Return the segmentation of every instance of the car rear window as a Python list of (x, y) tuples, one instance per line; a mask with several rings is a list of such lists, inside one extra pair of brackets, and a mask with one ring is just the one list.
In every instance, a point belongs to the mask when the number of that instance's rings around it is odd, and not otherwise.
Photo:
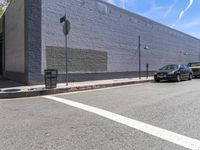
[(178, 69), (178, 65), (168, 65), (166, 66), (165, 66), (159, 70), (173, 70)]
[(189, 67), (200, 66), (200, 62), (197, 62), (193, 63), (189, 63), (188, 65)]

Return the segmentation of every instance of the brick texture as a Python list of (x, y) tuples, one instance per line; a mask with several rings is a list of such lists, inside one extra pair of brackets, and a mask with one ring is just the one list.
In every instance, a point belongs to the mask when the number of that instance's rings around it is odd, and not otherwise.
[[(91, 73), (91, 72), (95, 73), (102, 72), (106, 72), (107, 70), (107, 53), (105, 52), (101, 52), (93, 50), (89, 50), (75, 49), (68, 48), (67, 53), (68, 70), (69, 72), (74, 73), (74, 72), (79, 73), (84, 72)], [(58, 69), (59, 73), (65, 73), (66, 67), (66, 61), (65, 52), (65, 48), (61, 47), (46, 47), (46, 55), (47, 69)]]
[[(30, 84), (39, 83), (43, 81), (43, 70), (47, 68), (48, 64), (48, 55), (46, 52), (46, 47), (64, 47), (65, 43), (65, 39), (62, 30), (62, 26), (59, 21), (62, 16), (66, 13), (67, 18), (71, 23), (71, 30), (68, 39), (68, 45), (70, 49), (92, 50), (107, 53), (107, 61), (106, 72), (110, 75), (114, 73), (138, 72), (138, 36), (141, 35), (141, 54), (142, 70), (145, 70), (146, 63), (148, 63), (151, 71), (156, 70), (164, 65), (174, 63), (187, 63), (187, 62), (200, 60), (200, 40), (184, 33), (175, 30), (138, 15), (116, 7), (100, 0), (27, 0), (27, 10), (28, 39), (28, 76)], [(76, 78), (82, 77), (80, 73), (87, 75), (89, 69), (80, 69), (82, 64), (77, 62), (78, 67), (74, 71), (72, 68), (71, 73), (76, 73), (77, 69), (79, 72)], [(106, 77), (104, 69), (97, 75), (102, 75)], [(60, 75), (59, 81), (64, 81), (64, 76)], [(96, 70), (92, 69), (90, 73), (96, 73)], [(146, 44), (149, 48), (147, 51), (144, 48)], [(97, 63), (94, 61), (88, 60), (88, 62)], [(76, 76), (72, 74), (72, 79)], [(62, 55), (59, 59), (63, 59)], [(92, 54), (92, 51), (88, 52)], [(103, 56), (102, 59), (106, 59)], [(92, 66), (96, 66), (93, 63)]]
[(26, 39), (25, 48), (25, 53), (26, 68), (27, 80), (27, 84), (39, 84), (43, 82), (43, 76), (41, 73), (41, 66), (42, 62), (41, 53), (41, 15), (41, 9), (42, 5), (41, 4), (41, 0), (25, 0), (25, 29), (26, 33), (25, 35)]
[[(138, 15), (116, 7), (99, 0), (56, 0), (57, 1), (42, 0), (42, 69), (46, 68), (46, 57), (45, 46), (56, 46), (63, 47), (65, 42), (63, 33), (62, 32), (62, 26), (59, 22), (59, 18), (63, 16), (66, 10), (67, 18), (71, 23), (71, 31), (68, 38), (68, 44), (70, 48), (81, 49), (90, 49), (98, 51), (107, 52), (108, 56), (108, 61), (107, 72), (125, 72), (138, 71), (138, 36), (141, 35), (141, 54), (142, 70), (145, 70), (146, 63), (150, 65), (150, 70), (155, 70), (166, 64), (177, 63), (186, 63), (190, 61), (195, 61), (199, 60), (200, 43), (198, 39), (170, 28)], [(143, 49), (146, 44), (150, 48), (147, 50)]]

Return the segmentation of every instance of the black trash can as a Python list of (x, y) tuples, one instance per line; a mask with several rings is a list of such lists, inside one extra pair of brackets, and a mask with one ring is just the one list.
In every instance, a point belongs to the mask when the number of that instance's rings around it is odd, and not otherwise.
[(57, 86), (57, 78), (58, 70), (54, 69), (46, 69), (45, 72), (45, 77), (44, 75), (45, 79), (45, 87), (48, 89), (56, 88)]

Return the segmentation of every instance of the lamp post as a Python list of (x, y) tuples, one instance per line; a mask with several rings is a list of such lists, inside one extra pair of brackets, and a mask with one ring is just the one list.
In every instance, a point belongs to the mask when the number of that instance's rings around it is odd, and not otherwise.
[[(138, 43), (139, 57), (139, 67), (138, 65), (139, 69), (139, 79), (141, 79), (141, 38), (139, 34), (138, 39)], [(146, 44), (144, 48), (145, 49), (149, 49), (149, 48)]]

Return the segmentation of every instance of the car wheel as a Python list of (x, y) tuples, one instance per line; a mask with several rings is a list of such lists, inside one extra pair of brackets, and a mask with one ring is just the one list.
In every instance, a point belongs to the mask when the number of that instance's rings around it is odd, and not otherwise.
[(155, 79), (155, 82), (160, 82), (160, 80), (159, 79)]
[(188, 80), (192, 80), (193, 78), (192, 74), (190, 72)]
[(180, 82), (181, 80), (181, 78), (179, 74), (177, 74), (176, 79), (177, 82)]

